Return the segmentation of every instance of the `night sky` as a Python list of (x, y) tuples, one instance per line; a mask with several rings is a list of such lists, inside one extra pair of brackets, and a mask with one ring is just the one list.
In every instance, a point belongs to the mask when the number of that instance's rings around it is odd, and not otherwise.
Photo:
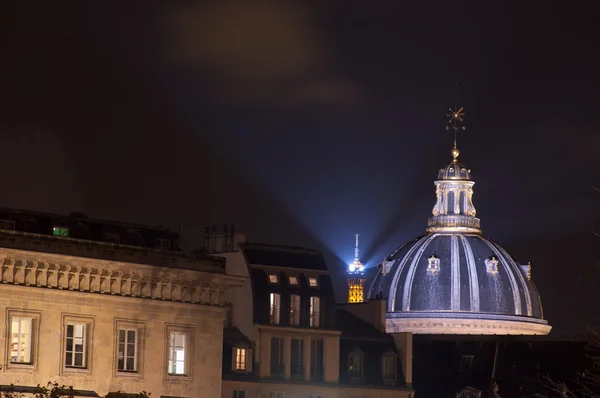
[(339, 275), (338, 300), (345, 300), (343, 268), (353, 257), (354, 233), (360, 233), (363, 259), (370, 268), (410, 238), (423, 233), (434, 202), (434, 181), (438, 170), (451, 160), (452, 136), (444, 129), (448, 107), (459, 101), (467, 112), (467, 130), (459, 135), (460, 160), (473, 170), (475, 202), (485, 235), (501, 244), (521, 262), (532, 261), (534, 279), (542, 296), (545, 314), (557, 333), (577, 333), (599, 316), (588, 311), (599, 298), (587, 285), (600, 280), (591, 265), (600, 255), (600, 242), (590, 231), (600, 225), (600, 194), (592, 188), (600, 185), (600, 31), (598, 2), (508, 2), (381, 2), (235, 1), (180, 2), (152, 1), (55, 2), (3, 1), (1, 16), (5, 33), (2, 58), (0, 128), (0, 206), (63, 213), (81, 211), (93, 217), (181, 228), (185, 250), (202, 246), (205, 226), (232, 224), (251, 241), (305, 246), (323, 250), (334, 275)]

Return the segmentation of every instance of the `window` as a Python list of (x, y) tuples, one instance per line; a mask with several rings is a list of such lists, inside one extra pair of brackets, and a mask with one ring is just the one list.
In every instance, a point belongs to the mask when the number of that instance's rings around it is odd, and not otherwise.
[(473, 362), (474, 356), (472, 355), (462, 355), (461, 358), (459, 367), (459, 371), (466, 371), (470, 370)]
[(5, 230), (15, 230), (15, 222), (11, 220), (0, 220), (0, 229)]
[(234, 348), (235, 352), (235, 370), (240, 371), (246, 371), (247, 368), (246, 363), (247, 365), (246, 353), (247, 355), (246, 349), (242, 348)]
[(294, 326), (299, 326), (300, 324), (300, 315), (301, 311), (300, 304), (300, 296), (298, 295), (291, 295), (290, 302), (290, 324)]
[(279, 279), (277, 274), (273, 273), (269, 273), (268, 275), (269, 279), (269, 283), (273, 284), (277, 284), (279, 283)]
[(61, 371), (64, 373), (89, 373), (91, 370), (91, 363), (88, 359), (92, 357), (92, 352), (93, 344), (89, 343), (93, 341), (93, 334), (94, 318), (78, 315), (73, 315), (63, 314), (62, 345), (62, 367)]
[(119, 329), (119, 337), (117, 362), (117, 369), (121, 372), (138, 372), (138, 331), (135, 329)]
[(163, 250), (170, 250), (171, 246), (171, 241), (168, 239), (161, 238), (157, 238), (155, 242), (156, 249), (157, 248)]
[(32, 350), (33, 340), (33, 327), (34, 319), (30, 317), (18, 316), (12, 316), (10, 323), (10, 364), (32, 364), (33, 360), (33, 354)]
[(351, 382), (358, 382), (362, 380), (363, 374), (363, 357), (362, 352), (358, 351), (359, 350), (354, 350), (348, 357), (348, 372), (349, 378)]
[(233, 393), (233, 398), (247, 398), (246, 391), (238, 390), (234, 390)]
[(121, 319), (116, 319), (115, 326), (115, 331), (116, 335), (115, 342), (115, 358), (116, 364), (115, 377), (141, 377), (143, 360), (143, 348), (145, 327), (145, 323), (137, 321)]
[(481, 391), (470, 387), (466, 387), (460, 391), (459, 392), (456, 396), (458, 398), (477, 398), (481, 397)]
[(311, 374), (310, 372), (311, 381), (316, 382), (324, 382), (324, 341), (323, 339), (312, 339), (311, 342)]
[(194, 334), (194, 329), (191, 327), (175, 325), (166, 325), (165, 341), (167, 356), (166, 360), (167, 366), (167, 379), (174, 380), (180, 380), (192, 377), (193, 370), (192, 366), (193, 362)]
[(87, 368), (87, 350), (88, 342), (87, 333), (88, 325), (84, 323), (67, 323), (66, 332), (65, 366), (69, 368)]
[(270, 394), (270, 398), (285, 398), (285, 393), (283, 392), (271, 392)]
[(68, 237), (69, 235), (69, 228), (65, 227), (55, 226), (53, 228), (53, 235), (55, 236)]
[(299, 285), (298, 281), (298, 277), (296, 276), (289, 276), (289, 284), (292, 286), (297, 286)]
[(383, 358), (382, 371), (382, 375), (385, 382), (391, 382), (395, 381), (396, 377), (396, 356), (392, 353), (388, 353)]
[(186, 354), (188, 337), (186, 333), (182, 332), (174, 332), (169, 332), (169, 360), (168, 371), (169, 375), (185, 376), (187, 373), (187, 361), (190, 361)]
[(269, 312), (270, 318), (269, 322), (272, 324), (279, 324), (280, 322), (280, 312), (281, 298), (280, 294), (274, 293), (270, 293), (270, 303)]
[(320, 297), (312, 296), (310, 299), (309, 326), (314, 327), (320, 327)]
[(594, 357), (593, 359), (592, 366), (592, 370), (595, 371), (600, 371), (600, 357)]
[(309, 282), (309, 286), (312, 287), (319, 287), (318, 279), (315, 277), (310, 277), (308, 278)]
[(301, 339), (297, 339), (293, 338), (291, 341), (291, 359), (290, 363), (291, 367), (290, 372), (290, 376), (295, 379), (304, 379), (305, 372), (304, 371), (304, 341)]
[(271, 337), (271, 359), (270, 368), (271, 377), (275, 378), (279, 378), (284, 376), (283, 347), (284, 342), (283, 338), (277, 337)]

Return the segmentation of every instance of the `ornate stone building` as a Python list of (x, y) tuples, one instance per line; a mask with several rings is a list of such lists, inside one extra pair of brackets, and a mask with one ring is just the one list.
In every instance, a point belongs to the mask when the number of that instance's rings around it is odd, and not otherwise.
[[(439, 171), (436, 183), (436, 201), (425, 234), (414, 239), (395, 250), (378, 268), (368, 293), (369, 299), (380, 298), (387, 300), (386, 319), (386, 328), (389, 333), (444, 334), (547, 335), (551, 328), (543, 317), (541, 301), (531, 276), (531, 265), (518, 263), (505, 249), (483, 236), (472, 199), (474, 182), (471, 178), (471, 171), (457, 160), (460, 153), (455, 144), (451, 153), (454, 160)], [(462, 120), (462, 109), (456, 113), (450, 113), (452, 126), (455, 131), (460, 128), (456, 123)]]
[(224, 300), (226, 288), (241, 285), (240, 278), (227, 276), (224, 259), (180, 252), (176, 234), (166, 229), (88, 219), (83, 215), (62, 216), (4, 209), (0, 211), (0, 302), (5, 311), (0, 312), (2, 366), (0, 372), (3, 385), (14, 384), (17, 390), (26, 391), (33, 386), (51, 381), (73, 386), (81, 396), (96, 396), (118, 391), (135, 393), (146, 390), (156, 397), (221, 397), (222, 324), (225, 318)]
[[(228, 273), (246, 278), (244, 287), (227, 292), (226, 298), (230, 311), (224, 333), (223, 385), (222, 398), (410, 398), (414, 392), (405, 378), (404, 368), (393, 338), (385, 333), (382, 321), (379, 328), (363, 320), (347, 308), (336, 306), (331, 278), (322, 254), (317, 251), (299, 247), (246, 243), (243, 235), (234, 233), (227, 228), (224, 234), (208, 233), (207, 245), (209, 253), (227, 258)], [(353, 304), (364, 309), (374, 302)]]

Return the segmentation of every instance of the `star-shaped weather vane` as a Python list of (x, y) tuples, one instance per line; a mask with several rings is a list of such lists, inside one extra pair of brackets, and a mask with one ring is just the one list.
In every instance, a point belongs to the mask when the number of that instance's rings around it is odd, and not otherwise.
[(459, 108), (459, 110), (457, 105), (454, 110), (449, 108), (450, 113), (446, 115), (450, 118), (446, 127), (447, 130), (454, 129), (464, 130), (466, 128), (462, 124), (464, 121), (465, 112), (463, 107)]
[(452, 130), (454, 133), (454, 148), (456, 148), (456, 141), (457, 131), (462, 130), (466, 130), (466, 126), (463, 125), (465, 116), (464, 108), (462, 107), (455, 106), (454, 109), (450, 108), (449, 111), (450, 113), (446, 115), (450, 118), (446, 126), (446, 130)]

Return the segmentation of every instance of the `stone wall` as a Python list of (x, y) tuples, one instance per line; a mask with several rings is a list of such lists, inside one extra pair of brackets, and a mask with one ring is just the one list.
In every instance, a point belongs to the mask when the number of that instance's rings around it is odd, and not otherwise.
[[(1, 372), (3, 384), (33, 386), (55, 380), (62, 384), (72, 385), (77, 389), (95, 391), (101, 395), (118, 390), (134, 393), (144, 390), (157, 397), (161, 395), (192, 398), (199, 397), (220, 397), (221, 383), (222, 329), (224, 315), (224, 308), (167, 301), (105, 295), (96, 295), (80, 292), (2, 284), (0, 288), (0, 305), (7, 310), (0, 312), (0, 323), (2, 330), (0, 337), (0, 350), (3, 360)], [(34, 338), (34, 366), (10, 365), (8, 355), (8, 317), (11, 310), (39, 315), (39, 335)], [(92, 321), (89, 370), (76, 373), (64, 371), (63, 358), (64, 320), (65, 316)], [(193, 360), (190, 376), (181, 380), (167, 377), (167, 339), (166, 328), (170, 325), (189, 328), (193, 334)], [(116, 353), (117, 331), (116, 326), (118, 321), (141, 325), (143, 332), (141, 349), (140, 374), (118, 375), (116, 369)]]

